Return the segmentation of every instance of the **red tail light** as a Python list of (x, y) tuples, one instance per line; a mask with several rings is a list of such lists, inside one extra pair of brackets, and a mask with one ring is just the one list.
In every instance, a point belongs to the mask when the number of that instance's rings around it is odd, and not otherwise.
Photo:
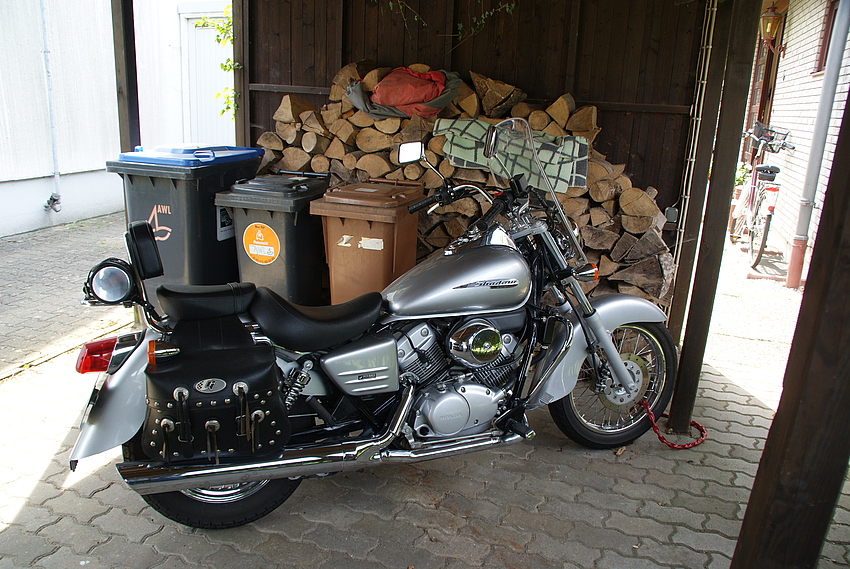
[(86, 343), (82, 348), (76, 364), (76, 370), (78, 373), (101, 372), (107, 371), (113, 351), (118, 340), (117, 336)]

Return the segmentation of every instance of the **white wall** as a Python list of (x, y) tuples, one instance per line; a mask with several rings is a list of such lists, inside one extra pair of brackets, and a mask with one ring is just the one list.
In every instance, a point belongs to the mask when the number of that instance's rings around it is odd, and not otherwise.
[[(71, 0), (0, 0), (0, 54), (0, 203), (0, 237), (122, 210), (124, 206), (121, 176), (105, 173), (105, 161), (118, 159), (119, 139), (111, 7), (111, 0), (92, 0), (82, 3)], [(227, 1), (138, 0), (134, 2), (142, 146), (150, 148), (162, 144), (193, 142), (233, 145), (236, 131), (232, 119), (219, 116), (220, 103), (212, 97), (233, 78), (220, 71), (217, 62), (225, 59), (230, 51), (216, 46), (213, 30), (194, 30), (193, 17), (220, 15)], [(61, 211), (45, 210), (44, 205), (53, 192), (61, 195)]]
[[(766, 155), (766, 161), (782, 168), (777, 180), (782, 184), (771, 230), (782, 237), (788, 246), (794, 237), (813, 133), (823, 80), (823, 73), (813, 73), (817, 60), (824, 14), (826, 7), (825, 0), (791, 0), (787, 14), (784, 41), (786, 45), (785, 56), (780, 60), (770, 124), (790, 129), (791, 135), (788, 140), (797, 147), (794, 151)], [(813, 246), (833, 158), (835, 146), (850, 86), (850, 43), (844, 52), (842, 69), (832, 111), (825, 155), (822, 163), (816, 203), (809, 230), (809, 246)]]
[[(29, 0), (25, 2), (0, 2), (0, 21), (4, 24), (0, 38), (0, 145), (0, 201), (0, 235), (12, 234), (120, 210), (124, 206), (120, 180), (93, 173), (104, 168), (105, 160), (116, 157), (119, 149), (110, 9), (110, 0), (91, 0), (84, 5), (70, 0)], [(61, 212), (45, 211), (43, 206), (54, 191), (61, 194)]]

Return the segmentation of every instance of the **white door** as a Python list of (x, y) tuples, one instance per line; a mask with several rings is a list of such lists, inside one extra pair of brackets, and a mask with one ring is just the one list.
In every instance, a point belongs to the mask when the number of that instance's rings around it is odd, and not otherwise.
[(221, 115), (224, 104), (223, 97), (215, 97), (225, 89), (233, 87), (233, 73), (223, 71), (219, 66), (228, 58), (232, 58), (233, 54), (232, 46), (220, 46), (216, 41), (216, 30), (212, 27), (195, 27), (204, 15), (208, 18), (222, 17), (223, 12), (183, 12), (181, 4), (181, 21), (183, 25), (182, 42), (183, 76), (184, 140), (189, 143), (196, 143), (208, 145), (227, 145), (231, 146), (235, 144), (235, 125), (232, 112)]

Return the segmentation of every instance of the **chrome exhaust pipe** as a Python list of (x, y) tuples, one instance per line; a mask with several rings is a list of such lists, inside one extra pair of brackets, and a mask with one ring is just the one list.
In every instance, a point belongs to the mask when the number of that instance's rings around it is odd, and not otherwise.
[(466, 440), (433, 444), (419, 449), (409, 450), (385, 449), (399, 435), (413, 404), (413, 387), (407, 387), (402, 397), (402, 401), (387, 431), (379, 437), (362, 441), (288, 449), (281, 459), (259, 463), (216, 465), (172, 465), (141, 463), (123, 463), (116, 465), (119, 473), (130, 488), (141, 494), (149, 494), (184, 490), (200, 487), (222, 486), (263, 480), (328, 474), (374, 466), (383, 462), (404, 463), (447, 457), (524, 440), (521, 436), (512, 433), (502, 436), (488, 434)]

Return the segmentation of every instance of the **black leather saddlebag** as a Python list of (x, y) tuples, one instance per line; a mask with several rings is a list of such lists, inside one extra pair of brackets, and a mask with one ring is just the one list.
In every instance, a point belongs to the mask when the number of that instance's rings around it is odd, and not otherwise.
[(291, 433), (290, 425), (280, 387), (282, 375), (275, 362), (274, 351), (270, 345), (258, 345), (248, 347), (186, 352), (167, 358), (160, 358), (156, 364), (147, 366), (147, 413), (142, 439), (145, 452), (151, 459), (173, 461), (204, 458), (212, 462), (279, 451), (287, 442)]

